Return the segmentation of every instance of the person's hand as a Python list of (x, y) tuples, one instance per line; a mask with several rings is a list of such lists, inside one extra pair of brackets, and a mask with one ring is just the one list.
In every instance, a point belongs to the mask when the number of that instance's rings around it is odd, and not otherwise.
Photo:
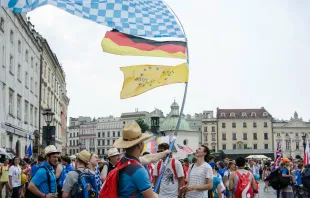
[(9, 187), (9, 191), (12, 192), (13, 189), (10, 185)]
[(163, 152), (167, 155), (171, 154), (173, 152), (170, 150), (166, 150)]
[(190, 186), (186, 185), (180, 188), (181, 192), (185, 192), (193, 190), (194, 189)]
[(46, 198), (57, 198), (58, 197), (57, 194), (48, 193), (50, 194), (46, 194)]

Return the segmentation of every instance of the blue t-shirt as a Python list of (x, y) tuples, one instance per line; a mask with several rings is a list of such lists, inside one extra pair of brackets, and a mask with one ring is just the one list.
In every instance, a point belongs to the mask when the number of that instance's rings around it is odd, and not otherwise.
[(218, 175), (219, 173), (222, 177), (223, 179), (224, 175), (224, 174), (226, 170), (225, 168), (220, 168), (218, 172)]
[(31, 182), (35, 184), (36, 186), (41, 192), (46, 194), (51, 193), (55, 193), (57, 192), (56, 187), (56, 176), (55, 176), (53, 167), (49, 165), (45, 160), (44, 163), (40, 166), (45, 166), (47, 169), (50, 176), (50, 184), (51, 192), (49, 192), (48, 179), (46, 171), (44, 168), (37, 169), (36, 173), (35, 174), (31, 180)]
[(30, 175), (32, 178), (35, 174), (37, 170), (40, 166), (42, 166), (43, 163), (39, 163), (39, 164), (32, 166)]
[(222, 183), (221, 182), (220, 178), (216, 176), (217, 177), (213, 177), (213, 186), (212, 190), (213, 198), (218, 198), (218, 195), (216, 191), (217, 190), (217, 186)]
[(66, 167), (66, 171), (67, 173), (74, 170), (73, 166), (70, 164), (69, 163)]
[[(140, 193), (151, 188), (151, 184), (149, 180), (149, 176), (147, 170), (140, 164), (131, 164), (120, 171), (119, 176), (119, 190), (118, 197), (121, 198), (125, 198), (130, 197), (136, 192), (138, 193), (133, 197), (136, 198), (143, 198), (143, 195)], [(127, 160), (132, 159), (138, 161), (139, 163), (141, 162), (137, 159), (131, 156), (125, 155), (121, 160), (122, 163), (125, 163)]]
[(302, 181), (301, 174), (301, 170), (296, 170), (295, 173), (296, 181), (296, 185), (301, 185)]

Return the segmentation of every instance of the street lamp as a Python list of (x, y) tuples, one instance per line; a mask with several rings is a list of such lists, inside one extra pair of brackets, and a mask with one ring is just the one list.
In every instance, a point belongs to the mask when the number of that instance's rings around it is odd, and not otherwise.
[(305, 153), (306, 145), (306, 138), (307, 134), (305, 132), (303, 136), (302, 135), (303, 143), (304, 151)]
[(52, 138), (53, 134), (51, 134), (53, 129), (55, 129), (55, 127), (50, 127), (50, 125), (53, 119), (54, 114), (55, 115), (50, 108), (48, 108), (44, 110), (42, 114), (44, 117), (45, 123), (46, 121), (47, 126), (46, 130), (43, 129), (43, 133), (45, 131), (46, 137), (45, 135), (46, 141), (46, 146), (50, 145)]

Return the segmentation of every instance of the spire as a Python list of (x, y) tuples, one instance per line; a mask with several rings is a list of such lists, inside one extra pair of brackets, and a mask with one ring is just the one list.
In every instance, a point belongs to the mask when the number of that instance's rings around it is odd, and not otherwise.
[(298, 114), (295, 110), (294, 117), (294, 119), (298, 119)]
[(170, 116), (174, 116), (177, 117), (179, 116), (179, 106), (176, 102), (175, 99), (171, 106), (171, 109)]

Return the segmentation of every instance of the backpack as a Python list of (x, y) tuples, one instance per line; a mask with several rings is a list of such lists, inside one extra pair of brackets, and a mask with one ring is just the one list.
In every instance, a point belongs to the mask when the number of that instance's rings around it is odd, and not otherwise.
[(241, 198), (245, 197), (250, 198), (254, 198), (254, 194), (250, 179), (251, 173), (249, 171), (245, 174), (240, 174), (239, 171), (235, 171), (239, 178), (235, 192), (235, 198)]
[(270, 175), (264, 180), (267, 181), (268, 181), (270, 186), (274, 189), (277, 190), (282, 189), (286, 187), (290, 184), (290, 178), (288, 178), (282, 177), (282, 170), (283, 169), (279, 168), (274, 171), (270, 173)]
[[(111, 171), (109, 173), (100, 191), (99, 198), (103, 198), (108, 196), (110, 198), (118, 198), (118, 185), (119, 175), (119, 171), (123, 169), (131, 164), (139, 164), (140, 166), (140, 163), (135, 160), (129, 160), (122, 164), (121, 165), (121, 161), (119, 161), (116, 167)], [(131, 196), (131, 198), (133, 198), (137, 193), (138, 192), (134, 192)]]
[(66, 178), (66, 174), (67, 172), (64, 166), (62, 164), (62, 168), (63, 168), (58, 180), (57, 184), (61, 187), (63, 187), (64, 182)]
[(89, 172), (83, 172), (79, 170), (75, 170), (79, 175), (78, 177), (77, 190), (73, 196), (71, 197), (76, 198), (98, 198), (98, 191), (96, 182), (95, 177), (95, 175)]
[[(177, 175), (175, 163), (175, 158), (172, 158), (171, 163), (172, 168), (174, 173), (174, 175), (177, 179), (178, 176)], [(159, 176), (160, 172), (162, 163), (162, 161), (161, 159), (157, 165), (157, 173)]]
[[(44, 168), (46, 170), (47, 180), (48, 184), (49, 192), (51, 192), (51, 186), (50, 182), (51, 183), (50, 179), (50, 175), (48, 169), (43, 165), (39, 167), (38, 168), (34, 174), (33, 177), (37, 171), (41, 168)], [(25, 193), (25, 197), (30, 198), (40, 198), (40, 196), (37, 196), (37, 195), (33, 193), (27, 188)]]
[(306, 189), (310, 189), (310, 168), (305, 168), (303, 172), (301, 173), (302, 183), (305, 188)]

